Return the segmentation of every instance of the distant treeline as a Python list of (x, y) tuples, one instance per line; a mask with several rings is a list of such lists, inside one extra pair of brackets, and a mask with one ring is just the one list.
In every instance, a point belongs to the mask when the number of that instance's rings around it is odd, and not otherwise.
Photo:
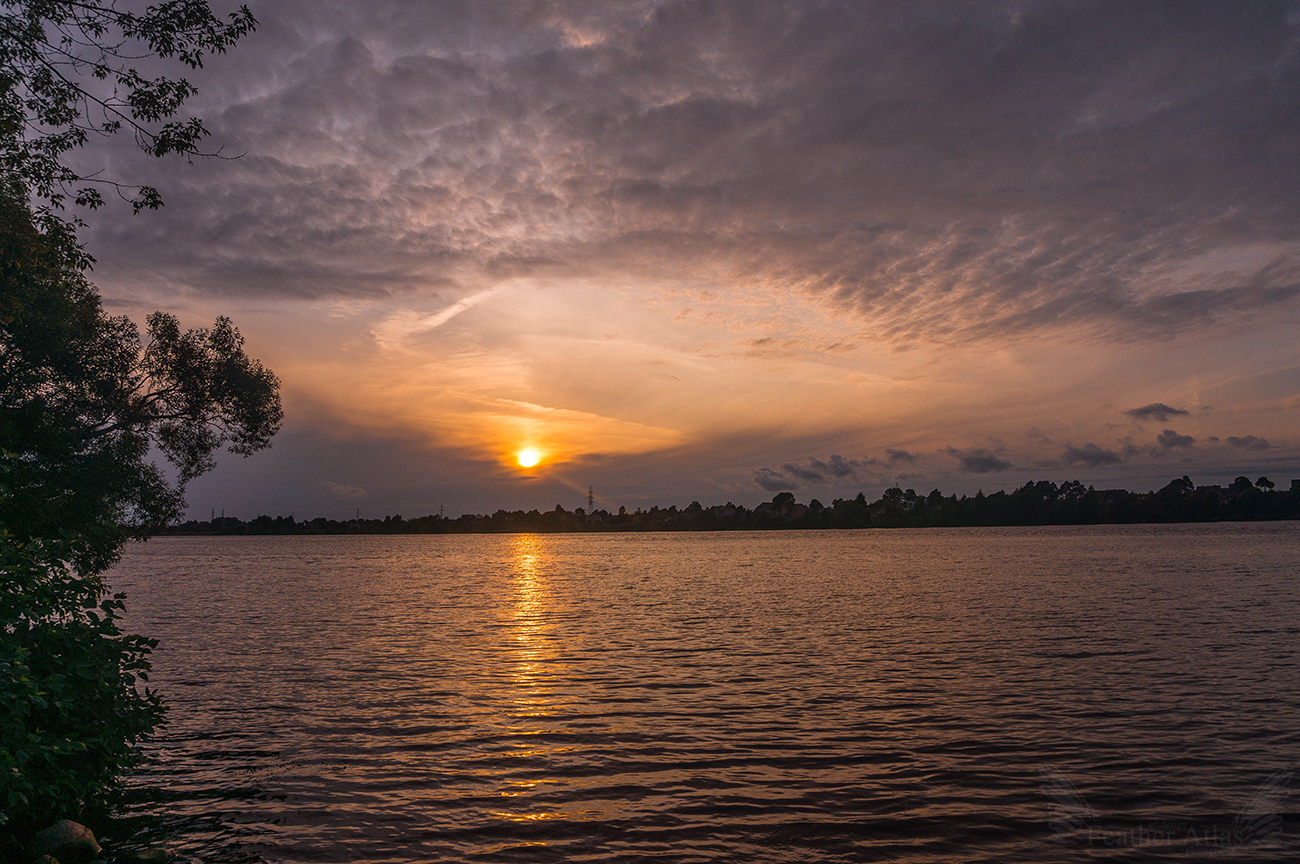
[(552, 511), (497, 511), (490, 515), (465, 514), (455, 519), (432, 515), (407, 520), (398, 515), (375, 519), (297, 521), (292, 517), (260, 516), (248, 522), (227, 516), (207, 522), (190, 521), (163, 532), (176, 535), (244, 535), (670, 531), (1064, 525), (1300, 519), (1300, 487), (1279, 492), (1265, 476), (1253, 482), (1241, 476), (1228, 486), (1196, 486), (1186, 475), (1153, 492), (1136, 493), (1121, 489), (1096, 490), (1075, 480), (1058, 485), (1049, 481), (1030, 482), (1013, 491), (957, 497), (934, 490), (925, 496), (893, 486), (872, 503), (861, 493), (850, 499), (835, 499), (828, 506), (815, 499), (803, 505), (791, 492), (783, 492), (752, 509), (730, 503), (703, 508), (697, 501), (682, 509), (676, 507), (610, 511), (604, 509), (568, 511), (558, 504)]

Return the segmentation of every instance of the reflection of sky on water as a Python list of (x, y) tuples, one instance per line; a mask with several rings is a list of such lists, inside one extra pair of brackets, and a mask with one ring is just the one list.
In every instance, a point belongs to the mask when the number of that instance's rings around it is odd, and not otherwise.
[[(131, 628), (163, 638), (153, 679), (173, 703), (173, 721), (138, 780), (167, 790), (155, 807), (178, 832), (172, 845), (188, 860), (233, 864), (255, 860), (480, 861), (529, 860), (860, 860), (1062, 862), (1078, 860), (1080, 849), (1050, 847), (1040, 768), (1050, 765), (1079, 789), (1113, 833), (1165, 816), (1200, 825), (1215, 811), (1231, 815), (1271, 774), (1294, 759), (1294, 734), (1276, 718), (1297, 715), (1294, 554), (1300, 525), (1283, 524), (680, 535), (395, 537), (163, 538), (132, 549), (112, 577), (131, 596)], [(959, 848), (936, 837), (965, 837)]]

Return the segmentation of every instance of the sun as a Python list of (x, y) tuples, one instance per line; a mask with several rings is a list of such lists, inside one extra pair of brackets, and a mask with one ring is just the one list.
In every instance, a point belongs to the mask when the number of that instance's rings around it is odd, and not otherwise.
[(517, 459), (519, 465), (526, 468), (535, 466), (540, 462), (541, 458), (540, 452), (533, 448), (526, 448), (518, 452)]

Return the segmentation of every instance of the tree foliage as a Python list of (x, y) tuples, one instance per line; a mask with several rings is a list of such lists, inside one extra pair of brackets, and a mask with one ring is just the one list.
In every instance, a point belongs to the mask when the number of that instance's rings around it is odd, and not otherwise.
[(75, 815), (100, 797), (130, 761), (134, 745), (162, 722), (162, 707), (157, 695), (138, 686), (147, 676), (153, 640), (120, 631), (123, 597), (111, 593), (103, 577), (129, 538), (143, 539), (183, 514), (185, 483), (212, 467), (214, 452), (222, 447), (245, 456), (268, 445), (282, 419), (277, 379), (244, 353), (242, 338), (228, 319), (219, 318), (211, 328), (183, 331), (174, 317), (160, 312), (149, 316), (144, 340), (132, 320), (105, 315), (97, 292), (84, 275), (92, 260), (77, 243), (74, 224), (55, 215), (69, 196), (79, 205), (99, 207), (105, 183), (141, 210), (162, 203), (156, 189), (80, 173), (64, 161), (70, 151), (97, 137), (128, 131), (147, 153), (197, 155), (206, 131), (200, 119), (182, 116), (183, 105), (196, 89), (183, 78), (153, 75), (168, 60), (198, 69), (207, 54), (223, 52), (256, 24), (246, 6), (220, 20), (203, 0), (167, 0), (154, 6), (120, 8), (115, 0), (0, 0), (0, 858), (6, 857), (5, 839), (41, 820)]
[(119, 8), (118, 0), (0, 0), (0, 168), (57, 208), (71, 194), (76, 203), (94, 208), (104, 202), (100, 187), (107, 185), (129, 200), (136, 211), (161, 205), (161, 195), (151, 186), (127, 186), (118, 181), (83, 174), (64, 163), (64, 156), (95, 136), (130, 131), (141, 149), (157, 157), (170, 154), (205, 155), (200, 147), (208, 132), (199, 118), (179, 116), (186, 100), (198, 91), (186, 78), (149, 74), (159, 59), (174, 61), (192, 70), (202, 67), (206, 55), (224, 52), (258, 23), (245, 5), (221, 20), (204, 0), (167, 0), (139, 11)]
[[(122, 596), (110, 595), (102, 577), (129, 538), (144, 538), (182, 515), (184, 484), (210, 467), (218, 447), (246, 455), (267, 446), (283, 415), (275, 376), (244, 353), (242, 339), (228, 319), (220, 318), (212, 328), (182, 331), (174, 317), (159, 312), (149, 316), (146, 341), (128, 318), (107, 316), (84, 272), (87, 260), (66, 222), (36, 219), (15, 183), (0, 192), (0, 631), (0, 822), (75, 812), (97, 797), (127, 762), (133, 745), (161, 720), (158, 697), (135, 684), (147, 671), (152, 640), (122, 634), (117, 625)], [(150, 458), (156, 451), (172, 465), (166, 470)]]
[[(114, 525), (128, 536), (144, 537), (181, 515), (183, 485), (212, 466), (212, 453), (223, 445), (245, 456), (268, 445), (282, 418), (276, 378), (259, 363), (245, 356), (242, 339), (229, 320), (220, 317), (212, 328), (182, 332), (175, 317), (160, 312), (150, 315), (145, 344), (131, 319), (104, 315), (98, 295), (83, 274), (84, 258), (64, 225), (48, 223), (43, 232), (12, 191), (0, 201), (0, 433), (14, 485), (0, 507), (0, 522), (36, 536), (50, 536), (60, 526)], [(147, 458), (153, 447), (176, 467), (176, 483)]]
[[(5, 633), (0, 645), (0, 694), (5, 702), (0, 714), (0, 837), (12, 830), (24, 832), (51, 818), (76, 815), (103, 798), (125, 766), (132, 762), (134, 745), (163, 721), (163, 707), (155, 692), (137, 690), (137, 679), (147, 680), (152, 639), (122, 633), (116, 621), (123, 608), (123, 595), (109, 595), (99, 574), (80, 571), (71, 562), (83, 557), (92, 538), (66, 533), (61, 537), (21, 539), (7, 533), (0, 544), (0, 623)], [(0, 470), (0, 484), (9, 478)]]

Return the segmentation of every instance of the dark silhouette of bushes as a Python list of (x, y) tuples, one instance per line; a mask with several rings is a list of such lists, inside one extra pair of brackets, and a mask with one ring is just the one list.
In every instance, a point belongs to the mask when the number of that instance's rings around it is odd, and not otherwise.
[(1240, 476), (1230, 487), (1197, 486), (1185, 475), (1150, 493), (1136, 493), (1121, 489), (1098, 490), (1073, 480), (1058, 485), (1048, 480), (1032, 481), (1015, 490), (969, 496), (943, 495), (938, 488), (923, 496), (894, 486), (870, 503), (862, 492), (852, 499), (835, 499), (828, 507), (815, 499), (804, 506), (789, 492), (781, 492), (752, 509), (730, 503), (705, 508), (695, 501), (682, 510), (676, 506), (612, 513), (604, 509), (567, 511), (560, 505), (549, 511), (498, 510), (490, 515), (467, 514), (454, 519), (431, 515), (405, 521), (400, 515), (377, 519), (332, 520), (321, 518), (299, 523), (291, 517), (260, 516), (247, 523), (229, 516), (206, 522), (190, 521), (169, 529), (172, 534), (409, 534), (450, 533), (559, 533), (633, 531), (688, 531), (1064, 525), (1300, 519), (1300, 490), (1277, 491), (1265, 476), (1254, 482)]

